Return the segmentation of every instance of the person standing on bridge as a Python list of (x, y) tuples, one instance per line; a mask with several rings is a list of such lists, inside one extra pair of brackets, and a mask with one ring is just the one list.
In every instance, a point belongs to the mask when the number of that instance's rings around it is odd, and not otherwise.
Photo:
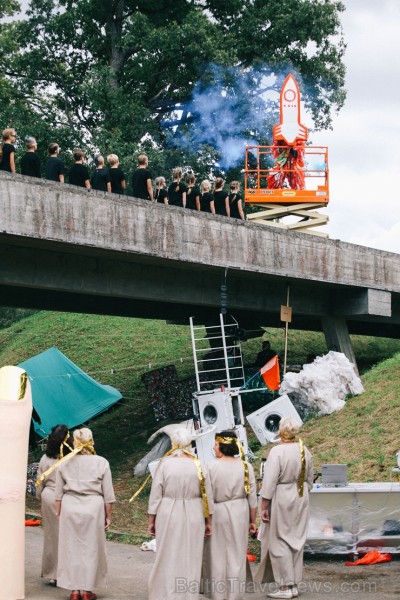
[(111, 193), (111, 181), (109, 171), (105, 166), (104, 159), (102, 155), (97, 155), (95, 158), (96, 170), (93, 174), (91, 178), (91, 186), (93, 190), (103, 191)]
[(240, 183), (237, 181), (232, 181), (230, 184), (230, 193), (228, 199), (229, 199), (230, 215), (233, 218), (245, 220), (245, 217), (243, 209), (243, 197), (240, 192)]
[(210, 181), (207, 179), (201, 182), (201, 184), (200, 211), (215, 214), (214, 199), (213, 195), (211, 192), (211, 186)]
[(2, 144), (0, 148), (0, 170), (9, 172), (14, 173), (16, 172), (15, 163), (15, 149), (14, 145), (16, 137), (16, 133), (14, 128), (5, 128), (2, 133)]
[(190, 173), (187, 178), (187, 186), (186, 207), (191, 209), (200, 211), (200, 190), (196, 183), (196, 179), (194, 174)]
[(228, 193), (224, 189), (224, 180), (219, 177), (214, 180), (214, 188), (213, 193), (215, 210), (216, 214), (230, 217), (229, 197)]
[(155, 201), (160, 204), (168, 205), (168, 194), (166, 189), (164, 189), (166, 185), (166, 182), (164, 176), (160, 176), (155, 179)]
[(148, 169), (148, 157), (144, 154), (138, 155), (138, 165), (137, 169), (133, 172), (132, 179), (132, 196), (137, 198), (154, 201), (152, 181), (152, 177), (151, 173)]
[(186, 208), (187, 187), (186, 184), (181, 181), (183, 174), (182, 169), (178, 167), (178, 168), (173, 169), (172, 176), (173, 174), (173, 181), (170, 185), (168, 189), (168, 195), (169, 205), (177, 206), (181, 207)]
[(41, 163), (40, 158), (36, 151), (37, 149), (37, 143), (35, 138), (31, 136), (27, 136), (25, 140), (26, 146), (26, 152), (21, 160), (21, 174), (33, 177), (40, 178), (41, 176)]
[(111, 186), (111, 192), (118, 194), (123, 195), (126, 189), (126, 178), (124, 172), (120, 169), (119, 164), (119, 157), (115, 154), (111, 154), (107, 156), (107, 161), (110, 166), (109, 169), (110, 178)]
[(51, 143), (48, 148), (50, 157), (47, 161), (45, 169), (45, 177), (47, 180), (59, 182), (64, 184), (64, 176), (65, 172), (64, 165), (63, 161), (59, 158), (59, 154), (61, 149), (57, 143)]
[(73, 151), (74, 165), (69, 169), (68, 176), (69, 184), (88, 189), (90, 189), (90, 179), (89, 172), (87, 166), (83, 164), (84, 158), (84, 152), (80, 149), (76, 149)]

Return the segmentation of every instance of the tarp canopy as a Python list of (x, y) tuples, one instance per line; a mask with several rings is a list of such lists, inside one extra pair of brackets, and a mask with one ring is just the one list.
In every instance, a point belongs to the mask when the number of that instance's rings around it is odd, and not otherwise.
[(27, 372), (31, 384), (33, 405), (41, 420), (41, 424), (34, 422), (35, 431), (42, 438), (46, 437), (54, 425), (64, 423), (70, 428), (84, 423), (91, 418), (105, 410), (123, 397), (115, 387), (100, 384), (93, 379), (78, 367), (61, 352), (57, 348), (53, 347), (38, 355), (18, 365)]

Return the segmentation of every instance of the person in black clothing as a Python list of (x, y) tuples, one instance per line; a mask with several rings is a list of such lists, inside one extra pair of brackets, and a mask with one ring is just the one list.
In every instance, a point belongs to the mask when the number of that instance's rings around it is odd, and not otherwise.
[(186, 208), (190, 208), (191, 209), (200, 211), (200, 189), (196, 184), (196, 180), (194, 174), (189, 174), (187, 180)]
[(148, 157), (142, 153), (138, 158), (138, 168), (134, 172), (132, 176), (132, 193), (133, 197), (138, 198), (154, 201), (152, 182), (152, 177), (151, 173), (148, 169)]
[(262, 368), (266, 363), (274, 357), (277, 356), (277, 352), (272, 349), (269, 341), (267, 340), (262, 342), (262, 349), (257, 355), (254, 367)]
[(174, 168), (173, 171), (173, 181), (170, 185), (168, 189), (168, 197), (169, 205), (179, 206), (185, 208), (186, 206), (186, 202), (187, 188), (185, 183), (181, 182), (182, 176), (182, 168)]
[(105, 191), (111, 193), (111, 183), (109, 171), (105, 166), (103, 155), (99, 155), (95, 157), (96, 170), (93, 174), (91, 178), (91, 185), (93, 190)]
[(112, 193), (116, 193), (122, 195), (124, 194), (126, 187), (126, 178), (124, 173), (119, 167), (119, 157), (115, 154), (111, 154), (107, 156), (107, 161), (110, 166), (109, 171), (111, 185), (111, 189)]
[(230, 216), (229, 202), (228, 193), (224, 189), (224, 180), (219, 177), (214, 180), (214, 188), (213, 193), (214, 199), (215, 213), (219, 215), (226, 216)]
[(6, 171), (12, 173), (16, 173), (15, 164), (15, 148), (13, 144), (15, 143), (16, 135), (15, 129), (11, 128), (5, 128), (2, 133), (2, 144), (0, 150), (0, 170)]
[(214, 199), (213, 195), (210, 190), (211, 190), (211, 186), (210, 181), (206, 179), (202, 181), (201, 186), (200, 209), (203, 213), (204, 212), (215, 214)]
[(21, 174), (33, 177), (40, 178), (41, 176), (41, 163), (39, 155), (36, 153), (37, 147), (37, 143), (35, 138), (31, 136), (27, 136), (25, 140), (26, 146), (26, 152), (21, 160)]
[(83, 164), (84, 159), (84, 155), (83, 151), (79, 149), (75, 149), (73, 152), (74, 164), (69, 170), (68, 175), (69, 184), (90, 189), (90, 177), (89, 172), (87, 166)]
[(61, 149), (57, 143), (51, 143), (49, 146), (49, 151), (50, 157), (47, 161), (45, 169), (45, 177), (47, 180), (59, 182), (64, 184), (64, 176), (65, 172), (64, 165), (63, 161), (58, 157)]
[(168, 205), (168, 195), (167, 190), (164, 189), (166, 184), (165, 178), (161, 176), (155, 179), (155, 200), (156, 202), (161, 204)]
[(228, 198), (230, 211), (230, 216), (237, 219), (245, 220), (245, 216), (243, 210), (243, 204), (242, 206), (243, 198), (240, 192), (240, 183), (237, 181), (232, 181), (230, 184), (230, 189), (231, 191)]

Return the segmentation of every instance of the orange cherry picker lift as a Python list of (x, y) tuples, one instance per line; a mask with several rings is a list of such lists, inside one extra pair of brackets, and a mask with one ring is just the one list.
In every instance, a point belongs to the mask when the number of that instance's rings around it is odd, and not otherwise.
[[(328, 237), (325, 232), (317, 232), (314, 228), (325, 225), (328, 221), (327, 215), (319, 213), (315, 209), (327, 206), (329, 201), (328, 158), (328, 147), (306, 145), (308, 130), (300, 121), (300, 91), (294, 76), (289, 74), (283, 83), (280, 94), (280, 123), (273, 127), (273, 146), (247, 146), (245, 162), (245, 203), (264, 209), (247, 215), (247, 219), (263, 224)], [(287, 216), (292, 216), (289, 223), (282, 221)]]

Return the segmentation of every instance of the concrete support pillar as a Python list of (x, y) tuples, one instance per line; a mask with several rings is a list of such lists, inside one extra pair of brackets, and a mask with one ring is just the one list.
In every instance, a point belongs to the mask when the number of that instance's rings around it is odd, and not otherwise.
[(353, 364), (357, 374), (358, 374), (358, 370), (350, 336), (348, 330), (347, 323), (344, 318), (336, 317), (324, 317), (322, 320), (322, 325), (328, 349), (331, 350), (343, 353)]

